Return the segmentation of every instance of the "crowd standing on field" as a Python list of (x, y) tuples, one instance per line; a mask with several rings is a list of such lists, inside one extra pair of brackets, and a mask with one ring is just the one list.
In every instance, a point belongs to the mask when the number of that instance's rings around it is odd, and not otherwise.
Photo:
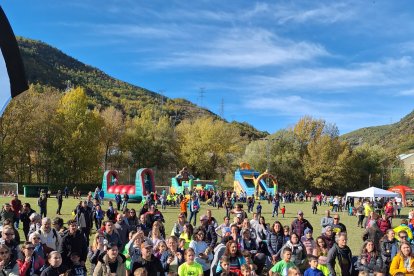
[[(147, 195), (140, 209), (128, 208), (129, 194), (116, 194), (112, 201), (103, 202), (103, 192), (97, 187), (94, 193), (90, 192), (81, 200), (80, 191), (73, 189), (73, 197), (80, 199), (79, 205), (73, 207), (73, 218), (65, 223), (60, 217), (48, 218), (47, 201), (52, 199), (44, 190), (39, 195), (37, 213), (28, 202), (23, 204), (15, 194), (11, 202), (4, 205), (0, 213), (1, 232), (0, 237), (0, 275), (38, 275), (42, 276), (63, 275), (103, 275), (223, 275), (303, 275), (307, 276), (350, 275), (414, 275), (413, 233), (414, 225), (414, 210), (410, 211), (407, 218), (400, 219), (401, 205), (393, 200), (357, 200), (319, 194), (313, 195), (309, 192), (294, 193), (286, 192), (274, 196), (263, 193), (258, 195), (258, 200), (244, 193), (238, 194), (233, 191), (194, 190), (185, 195), (168, 195), (164, 189), (161, 194), (153, 193)], [(297, 212), (297, 216), (290, 224), (284, 225), (277, 218), (284, 217), (288, 204), (296, 201), (308, 202), (314, 215), (322, 208), (320, 226), (312, 225), (301, 210)], [(347, 226), (341, 222), (340, 215), (355, 216), (355, 226), (364, 228), (360, 252), (352, 252), (347, 243)], [(162, 211), (169, 206), (175, 206), (180, 209), (172, 229), (165, 229)], [(64, 198), (70, 197), (67, 186), (63, 191), (58, 191), (56, 197), (58, 205), (56, 215), (60, 215)], [(272, 206), (272, 221), (267, 224), (262, 214), (262, 204), (266, 202)], [(214, 208), (223, 208), (227, 212), (224, 218), (213, 217)], [(17, 230), (21, 226), (25, 237), (20, 237)], [(84, 263), (88, 261), (91, 265), (88, 272)], [(397, 226), (392, 229), (392, 219)], [(322, 229), (319, 234), (315, 228)]]

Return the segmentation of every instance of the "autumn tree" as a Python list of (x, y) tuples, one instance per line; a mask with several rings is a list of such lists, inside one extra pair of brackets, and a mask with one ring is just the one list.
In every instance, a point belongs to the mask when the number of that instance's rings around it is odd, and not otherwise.
[(210, 179), (218, 176), (222, 176), (230, 170), (234, 169), (234, 161), (240, 157), (246, 145), (246, 140), (240, 136), (239, 131), (236, 127), (219, 120), (216, 120), (211, 117), (202, 117), (193, 121), (184, 121), (178, 125), (176, 129), (178, 137), (180, 155), (183, 166), (188, 166), (194, 175), (206, 179)]

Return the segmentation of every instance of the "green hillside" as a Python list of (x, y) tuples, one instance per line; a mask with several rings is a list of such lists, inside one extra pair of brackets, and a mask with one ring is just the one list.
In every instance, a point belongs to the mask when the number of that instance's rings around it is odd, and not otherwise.
[[(83, 87), (90, 98), (90, 109), (97, 108), (101, 110), (109, 106), (113, 106), (122, 111), (125, 115), (133, 117), (139, 115), (143, 108), (147, 108), (153, 106), (154, 110), (158, 110), (170, 116), (175, 124), (177, 124), (184, 119), (189, 119), (206, 115), (221, 119), (219, 116), (184, 99), (171, 99), (141, 87), (136, 86), (116, 79), (109, 76), (100, 70), (91, 66), (86, 65), (55, 48), (42, 42), (24, 38), (18, 36), (18, 41), (26, 71), (26, 73), (29, 83), (47, 87), (53, 87), (63, 91), (69, 87), (75, 87), (79, 86)], [(251, 126), (246, 123), (231, 122), (240, 128), (243, 134), (253, 140), (267, 136), (269, 133), (260, 131)]]
[(407, 115), (398, 122), (393, 124), (359, 129), (341, 136), (342, 139), (347, 141), (353, 145), (357, 145), (363, 143), (367, 143), (371, 145), (380, 145), (397, 153), (401, 153), (414, 150), (414, 111)]

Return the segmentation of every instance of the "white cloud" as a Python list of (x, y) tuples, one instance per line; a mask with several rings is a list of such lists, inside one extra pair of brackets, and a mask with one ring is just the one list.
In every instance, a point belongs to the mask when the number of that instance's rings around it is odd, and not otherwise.
[(414, 88), (412, 89), (404, 90), (399, 92), (398, 95), (403, 96), (414, 96)]
[(261, 110), (261, 112), (275, 112), (280, 115), (291, 116), (301, 116), (305, 115), (310, 114), (317, 116), (323, 116), (327, 110), (335, 108), (343, 107), (346, 105), (338, 102), (321, 101), (317, 100), (309, 100), (297, 95), (293, 95), (291, 96), (281, 96), (255, 97), (246, 97), (248, 98), (245, 102), (244, 107), (248, 109)]
[(278, 7), (275, 11), (275, 16), (278, 20), (279, 23), (283, 24), (292, 22), (297, 23), (303, 23), (314, 22), (319, 23), (330, 24), (341, 21), (349, 20), (355, 16), (355, 12), (352, 5), (347, 4), (343, 3), (335, 3), (331, 4), (323, 5), (313, 8), (308, 8), (297, 5), (295, 6), (282, 6)]
[(396, 86), (406, 84), (412, 82), (411, 77), (414, 72), (414, 65), (410, 57), (403, 57), (399, 59), (391, 59), (384, 62), (355, 64), (347, 68), (334, 67), (320, 68), (305, 68), (293, 69), (289, 71), (273, 77), (265, 76), (255, 76), (248, 80), (250, 87), (256, 87), (258, 91), (269, 92), (267, 91), (294, 90), (303, 90), (317, 92), (327, 90), (331, 92), (338, 90), (358, 88)]
[(306, 42), (295, 42), (291, 40), (281, 39), (270, 32), (262, 29), (238, 29), (220, 34), (212, 40), (208, 41), (196, 42), (200, 49), (196, 49), (172, 52), (171, 56), (167, 57), (161, 61), (155, 61), (155, 65), (159, 67), (192, 66), (202, 66), (228, 68), (252, 68), (275, 65), (279, 66), (304, 61), (309, 61), (322, 56), (328, 56), (329, 54), (322, 45)]

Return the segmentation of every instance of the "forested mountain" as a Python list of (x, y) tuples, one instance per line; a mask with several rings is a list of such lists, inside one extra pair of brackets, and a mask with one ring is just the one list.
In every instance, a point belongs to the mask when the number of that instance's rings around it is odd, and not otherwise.
[(414, 110), (396, 123), (382, 126), (370, 127), (359, 129), (341, 136), (342, 139), (347, 141), (354, 146), (362, 143), (367, 143), (371, 145), (380, 145), (398, 154), (414, 150)]
[[(42, 87), (52, 87), (64, 91), (68, 88), (82, 86), (90, 98), (89, 105), (90, 110), (95, 108), (102, 110), (110, 106), (112, 106), (119, 110), (125, 115), (132, 117), (139, 116), (144, 109), (152, 108), (163, 113), (168, 115), (176, 125), (184, 119), (190, 119), (207, 115), (217, 119), (222, 119), (217, 115), (206, 109), (200, 107), (184, 99), (171, 99), (146, 89), (116, 79), (109, 76), (100, 70), (91, 66), (86, 65), (55, 48), (42, 42), (24, 38), (18, 36), (18, 41), (26, 71), (27, 78), (30, 84), (36, 84)], [(232, 122), (231, 124), (237, 126), (240, 130), (242, 134), (252, 140), (264, 137), (269, 134), (258, 130), (246, 123)]]

